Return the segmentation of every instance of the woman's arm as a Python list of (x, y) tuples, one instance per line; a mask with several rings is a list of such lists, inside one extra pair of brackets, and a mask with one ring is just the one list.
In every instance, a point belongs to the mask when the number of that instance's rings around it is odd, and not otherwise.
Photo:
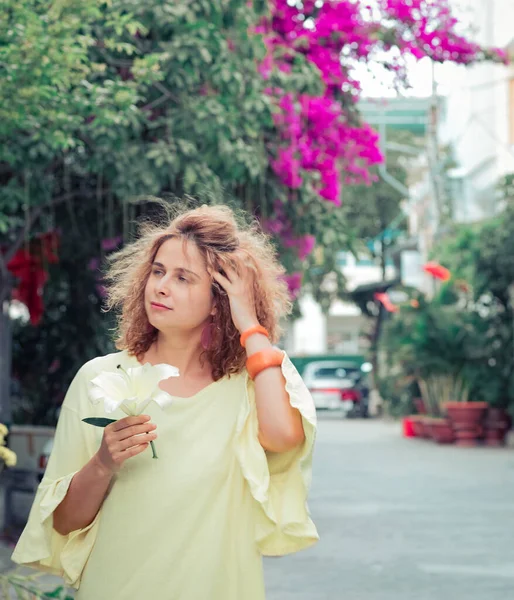
[[(280, 366), (268, 368), (260, 372), (255, 378), (255, 392), (257, 412), (259, 427), (259, 441), (266, 450), (273, 452), (285, 452), (301, 444), (305, 438), (301, 415), (299, 411), (291, 406), (288, 394), (285, 387), (285, 380)], [(266, 336), (256, 333), (247, 338), (246, 349), (248, 356), (265, 349), (272, 348), (272, 345)], [(245, 331), (257, 323), (244, 327)]]
[[(256, 375), (255, 380), (256, 403), (259, 426), (259, 441), (264, 448), (272, 452), (284, 452), (290, 450), (303, 442), (305, 438), (301, 414), (291, 406), (280, 366), (268, 368)], [(258, 324), (253, 293), (253, 275), (242, 263), (241, 274), (230, 268), (225, 268), (225, 274), (214, 270), (211, 274), (214, 280), (218, 282), (228, 294), (233, 322), (235, 326), (241, 334)], [(246, 345), (247, 356), (272, 347), (271, 343), (265, 335), (256, 333), (248, 337)]]
[(157, 436), (155, 432), (155, 424), (150, 423), (150, 417), (146, 415), (126, 417), (110, 424), (105, 428), (100, 449), (83, 468), (74, 475), (66, 495), (53, 514), (53, 525), (55, 530), (62, 535), (67, 535), (73, 531), (82, 529), (88, 526), (94, 519), (102, 505), (114, 475), (121, 467), (124, 461), (144, 451)]
[(60, 535), (67, 535), (73, 531), (85, 528), (92, 522), (100, 509), (108, 490), (114, 473), (107, 470), (99, 463), (97, 454), (73, 477), (67, 493), (60, 505), (56, 508), (53, 514), (53, 527)]

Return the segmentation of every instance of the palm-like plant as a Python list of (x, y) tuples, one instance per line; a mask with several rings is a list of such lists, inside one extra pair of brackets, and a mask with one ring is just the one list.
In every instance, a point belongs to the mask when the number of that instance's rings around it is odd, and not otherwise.
[(444, 414), (444, 402), (461, 401), (466, 402), (469, 398), (469, 383), (461, 376), (453, 374), (435, 374), (419, 380), (419, 385), (425, 405), (429, 414), (435, 417), (442, 417)]

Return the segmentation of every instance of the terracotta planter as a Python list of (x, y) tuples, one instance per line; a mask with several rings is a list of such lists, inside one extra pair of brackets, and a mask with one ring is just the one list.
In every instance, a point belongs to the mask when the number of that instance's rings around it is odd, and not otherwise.
[(432, 418), (430, 421), (429, 426), (432, 438), (436, 443), (441, 444), (452, 444), (455, 440), (455, 434), (451, 424), (448, 419), (440, 418)]
[(414, 435), (414, 437), (422, 438), (424, 433), (423, 426), (420, 415), (411, 415), (410, 418)]
[(506, 436), (512, 424), (511, 418), (504, 409), (494, 408), (489, 408), (487, 412), (484, 425), (485, 439), (486, 445), (494, 447), (503, 446), (505, 443)]
[(402, 427), (403, 437), (409, 438), (414, 437), (415, 437), (413, 425), (411, 417), (410, 416), (408, 417), (404, 417), (402, 421)]
[(431, 418), (425, 415), (420, 415), (419, 420), (421, 432), (421, 436), (425, 439), (431, 439), (430, 422)]
[(476, 445), (482, 431), (483, 421), (488, 405), (484, 402), (447, 402), (445, 405), (446, 412), (454, 430), (456, 439), (456, 445), (465, 447), (472, 447)]

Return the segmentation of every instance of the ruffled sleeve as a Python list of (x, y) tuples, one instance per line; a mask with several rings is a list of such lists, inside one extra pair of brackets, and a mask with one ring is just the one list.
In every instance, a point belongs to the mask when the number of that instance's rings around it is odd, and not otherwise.
[(305, 434), (305, 441), (301, 446), (285, 453), (270, 453), (265, 451), (258, 441), (258, 424), (253, 381), (246, 375), (246, 400), (239, 416), (236, 441), (236, 453), (244, 476), (256, 502), (256, 523), (255, 540), (262, 555), (277, 556), (293, 553), (315, 544), (319, 537), (315, 526), (311, 519), (307, 503), (308, 492), (311, 484), (313, 451), (316, 432), (316, 412), (312, 398), (301, 377), (289, 358), (284, 354), (282, 369), (291, 405), (301, 412)]
[(59, 534), (53, 527), (53, 513), (65, 497), (73, 477), (90, 459), (98, 449), (98, 439), (94, 432), (95, 428), (87, 425), (81, 421), (81, 412), (88, 402), (87, 397), (87, 384), (88, 378), (86, 364), (77, 374), (69, 387), (58, 422), (52, 451), (44, 477), (40, 484), (26, 526), (11, 557), (14, 562), (48, 572), (63, 578), (68, 586), (78, 587), (83, 569), (92, 549), (97, 533), (99, 513), (91, 524), (84, 529), (75, 531), (65, 536)]

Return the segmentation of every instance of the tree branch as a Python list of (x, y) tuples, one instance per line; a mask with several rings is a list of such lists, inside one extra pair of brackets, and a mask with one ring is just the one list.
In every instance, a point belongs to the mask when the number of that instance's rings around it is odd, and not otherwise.
[(30, 217), (26, 220), (24, 225), (12, 244), (4, 255), (0, 254), (0, 269), (3, 273), (7, 272), (7, 264), (21, 247), (27, 234), (38, 219), (48, 208), (55, 207), (65, 202), (73, 200), (77, 197), (88, 197), (97, 196), (98, 190), (96, 189), (88, 192), (78, 191), (67, 193), (52, 200), (48, 203), (33, 208), (30, 213)]
[(154, 86), (163, 94), (174, 101), (178, 104), (179, 103), (179, 99), (167, 88), (162, 83), (158, 81), (154, 83)]

